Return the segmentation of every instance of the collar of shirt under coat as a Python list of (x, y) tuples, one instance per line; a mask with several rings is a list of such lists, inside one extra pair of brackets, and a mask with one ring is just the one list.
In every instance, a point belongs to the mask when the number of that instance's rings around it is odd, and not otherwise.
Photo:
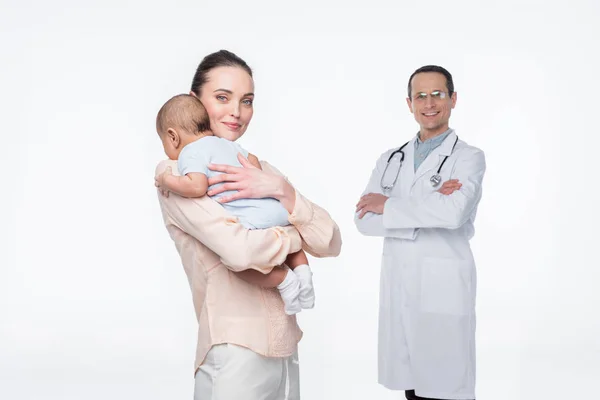
[(416, 171), (423, 161), (428, 157), (431, 152), (442, 144), (449, 134), (454, 131), (451, 127), (441, 134), (421, 142), (420, 133), (418, 133), (415, 141), (414, 142), (414, 146), (415, 150), (414, 155), (414, 170)]

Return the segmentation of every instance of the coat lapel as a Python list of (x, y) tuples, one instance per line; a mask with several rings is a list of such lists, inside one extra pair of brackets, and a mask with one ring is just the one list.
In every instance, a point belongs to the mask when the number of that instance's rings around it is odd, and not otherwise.
[(414, 168), (414, 149), (416, 137), (411, 140), (403, 150), (405, 155), (404, 161), (401, 170), (399, 179), (400, 181), (400, 197), (409, 197), (411, 188), (411, 184), (413, 181), (415, 173)]
[[(413, 186), (421, 177), (426, 174), (430, 174), (432, 170), (437, 169), (441, 163), (444, 157), (451, 155), (453, 145), (457, 137), (456, 133), (453, 131), (445, 138), (443, 143), (431, 152), (428, 156), (421, 164), (417, 170), (414, 175), (414, 179), (412, 182)], [(414, 142), (413, 144), (413, 155), (414, 153)], [(414, 165), (412, 168), (414, 169)]]

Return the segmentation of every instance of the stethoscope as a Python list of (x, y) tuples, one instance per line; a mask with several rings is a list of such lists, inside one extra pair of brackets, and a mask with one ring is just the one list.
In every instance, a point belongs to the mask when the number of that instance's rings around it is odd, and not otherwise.
[[(387, 161), (387, 163), (382, 175), (380, 183), (381, 187), (384, 191), (389, 191), (393, 189), (396, 183), (404, 158), (405, 154), (403, 150), (410, 142), (410, 141), (400, 147), (399, 149), (392, 152)], [(384, 185), (383, 180), (385, 176), (391, 160), (398, 152), (401, 155), (400, 160), (400, 164), (397, 172), (393, 182), (389, 185)], [(431, 185), (435, 188), (440, 184), (442, 179), (440, 173), (443, 166), (449, 156), (447, 155), (442, 162), (439, 167), (436, 174), (430, 177), (430, 181)], [(458, 141), (458, 136), (457, 136), (451, 151), (450, 155), (451, 155)]]

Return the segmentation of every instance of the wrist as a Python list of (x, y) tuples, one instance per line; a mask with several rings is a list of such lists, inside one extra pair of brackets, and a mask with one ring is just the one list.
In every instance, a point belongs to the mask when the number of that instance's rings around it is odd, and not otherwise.
[(290, 214), (292, 213), (295, 205), (296, 196), (296, 192), (293, 186), (284, 178), (280, 176), (279, 180), (280, 180), (274, 195), (273, 197), (282, 203), (282, 204)]
[(274, 186), (272, 197), (280, 201), (287, 196), (287, 194), (286, 183), (287, 183), (283, 177), (277, 176), (277, 178)]
[(165, 175), (162, 180), (162, 187), (163, 185), (166, 189), (173, 190), (177, 185), (178, 181), (177, 176), (171, 175)]

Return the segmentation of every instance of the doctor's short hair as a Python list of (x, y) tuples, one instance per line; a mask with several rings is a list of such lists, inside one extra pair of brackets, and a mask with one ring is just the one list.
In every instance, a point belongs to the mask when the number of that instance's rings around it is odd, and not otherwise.
[(434, 72), (439, 73), (445, 76), (446, 80), (446, 86), (448, 90), (448, 95), (451, 96), (454, 92), (454, 85), (452, 76), (449, 71), (444, 68), (440, 66), (434, 65), (427, 65), (420, 68), (413, 72), (409, 79), (408, 84), (408, 97), (411, 98), (412, 84), (412, 80), (414, 76), (420, 73), (430, 72)]
[(204, 106), (197, 97), (187, 94), (180, 94), (171, 98), (162, 106), (157, 115), (156, 122), (156, 130), (159, 135), (166, 133), (169, 128), (178, 129), (182, 129), (189, 133), (196, 134), (210, 130), (210, 122), (208, 114)]

